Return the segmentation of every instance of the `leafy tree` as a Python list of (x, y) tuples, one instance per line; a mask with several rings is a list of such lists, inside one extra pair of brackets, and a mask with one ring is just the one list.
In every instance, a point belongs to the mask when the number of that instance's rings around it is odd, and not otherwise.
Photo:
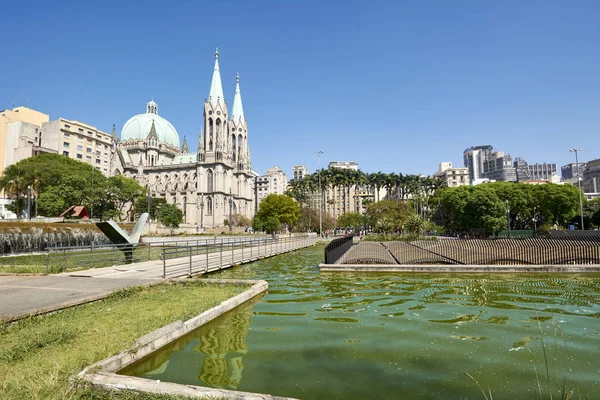
[(418, 215), (410, 215), (406, 220), (404, 227), (406, 231), (410, 234), (420, 235), (422, 234), (426, 224), (424, 219), (423, 219)]
[(367, 206), (367, 222), (373, 227), (376, 232), (386, 233), (402, 232), (405, 222), (412, 213), (411, 206), (406, 202), (397, 202), (389, 200), (383, 200), (378, 202), (372, 203)]
[(237, 213), (232, 215), (232, 217), (233, 225), (237, 227), (242, 227), (249, 226), (251, 225), (251, 221), (249, 218), (242, 214)]
[[(134, 203), (134, 215), (138, 218), (143, 213), (148, 212), (148, 204), (146, 196), (138, 196)], [(157, 213), (159, 208), (163, 205), (167, 203), (166, 199), (157, 197), (151, 197), (150, 208), (150, 219), (156, 220), (158, 215)]]
[(338, 218), (337, 225), (340, 227), (353, 227), (357, 229), (365, 224), (365, 218), (362, 214), (354, 212), (349, 212), (351, 213), (346, 213), (342, 215)]
[(300, 216), (300, 210), (299, 205), (290, 197), (285, 195), (271, 194), (263, 199), (255, 216), (253, 224), (254, 228), (264, 229), (267, 230), (265, 224), (271, 224), (274, 220), (268, 220), (269, 217), (274, 217), (278, 220), (280, 224), (284, 224), (291, 227), (297, 222)]
[(183, 213), (176, 205), (172, 204), (162, 204), (158, 209), (158, 218), (159, 222), (170, 229), (172, 234), (174, 229), (179, 227), (179, 225), (183, 220)]
[(129, 213), (134, 207), (135, 200), (139, 197), (145, 200), (146, 189), (143, 187), (132, 178), (127, 177), (123, 175), (117, 175), (107, 179), (106, 186), (103, 192), (107, 195), (105, 198), (107, 202), (111, 204), (121, 217), (126, 218)]

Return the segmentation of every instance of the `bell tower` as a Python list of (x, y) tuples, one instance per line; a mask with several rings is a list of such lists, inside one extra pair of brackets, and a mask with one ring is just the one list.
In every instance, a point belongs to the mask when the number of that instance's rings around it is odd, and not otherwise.
[(205, 99), (204, 108), (204, 151), (206, 155), (206, 161), (221, 162), (225, 158), (228, 153), (227, 128), (227, 119), (228, 115), (227, 106), (224, 97), (221, 80), (219, 65), (219, 53), (217, 48), (215, 55), (215, 62), (212, 80), (209, 93), (209, 97)]

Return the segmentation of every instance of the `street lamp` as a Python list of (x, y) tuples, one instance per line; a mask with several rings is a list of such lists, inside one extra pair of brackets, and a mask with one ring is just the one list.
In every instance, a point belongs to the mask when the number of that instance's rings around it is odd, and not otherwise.
[(322, 194), (323, 196), (321, 189), (321, 168), (320, 157), (323, 152), (324, 151), (318, 151), (314, 153), (318, 155), (318, 174), (319, 196), (319, 237), (322, 237)]
[(510, 240), (510, 214), (509, 203), (507, 199), (505, 202), (506, 207), (507, 223), (507, 236)]
[(572, 149), (568, 150), (575, 153), (576, 161), (576, 167), (578, 183), (579, 195), (580, 208), (581, 226), (581, 230), (585, 230), (584, 225), (583, 213), (582, 202), (581, 183), (581, 179), (579, 166), (578, 159), (578, 152), (582, 151), (584, 149), (578, 148), (574, 148), (576, 149)]
[(31, 187), (29, 184), (27, 187), (27, 200), (28, 214), (28, 219), (30, 222), (31, 218)]
[(232, 212), (233, 200), (232, 191), (230, 187), (230, 196), (229, 203), (230, 201), (229, 214), (229, 231), (232, 232)]

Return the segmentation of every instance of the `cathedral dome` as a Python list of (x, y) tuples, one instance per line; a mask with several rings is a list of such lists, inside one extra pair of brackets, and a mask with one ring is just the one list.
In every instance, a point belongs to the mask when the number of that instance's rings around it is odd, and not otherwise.
[(153, 100), (147, 104), (147, 110), (145, 114), (138, 114), (129, 119), (124, 125), (121, 132), (121, 141), (132, 140), (130, 139), (145, 140), (151, 130), (153, 121), (159, 142), (164, 142), (176, 147), (180, 148), (180, 141), (179, 136), (176, 130), (170, 122), (158, 115), (158, 106)]

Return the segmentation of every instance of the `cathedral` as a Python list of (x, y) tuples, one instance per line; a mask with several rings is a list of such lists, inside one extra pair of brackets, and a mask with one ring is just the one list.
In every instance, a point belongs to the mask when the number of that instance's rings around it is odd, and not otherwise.
[(250, 218), (254, 215), (254, 178), (257, 174), (252, 171), (248, 141), (248, 129), (243, 110), (238, 74), (232, 108), (230, 114), (223, 92), (219, 67), (218, 49), (215, 54), (215, 64), (208, 98), (204, 101), (204, 110), (197, 152), (191, 152), (184, 137), (182, 144), (176, 128), (167, 120), (159, 115), (158, 106), (153, 100), (146, 104), (146, 113), (136, 115), (129, 119), (122, 128), (120, 140), (115, 140), (116, 146), (113, 157), (111, 171), (113, 175), (121, 174), (133, 178), (148, 189), (152, 197), (166, 198), (168, 203), (176, 204), (184, 213), (184, 223), (208, 227), (225, 226), (224, 221), (230, 216), (230, 201), (233, 214), (242, 214)]

